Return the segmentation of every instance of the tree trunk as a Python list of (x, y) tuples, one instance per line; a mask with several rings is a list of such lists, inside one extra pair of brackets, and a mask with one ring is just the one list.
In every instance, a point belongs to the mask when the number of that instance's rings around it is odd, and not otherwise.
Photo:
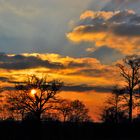
[(40, 122), (41, 120), (41, 113), (40, 112), (36, 112), (35, 117), (36, 121)]
[(133, 104), (132, 101), (133, 103), (132, 99), (132, 95), (133, 91), (131, 90), (130, 89), (130, 93), (129, 106), (129, 121), (131, 124), (132, 120), (132, 108)]
[(34, 135), (33, 133), (34, 139), (36, 139), (40, 140), (41, 138), (41, 113), (40, 112), (36, 112), (35, 115), (35, 121), (33, 125), (34, 129), (33, 127), (34, 131)]
[(115, 117), (115, 122), (117, 125), (118, 121), (118, 110), (116, 108)]
[(64, 117), (63, 122), (67, 121), (66, 120), (65, 114)]

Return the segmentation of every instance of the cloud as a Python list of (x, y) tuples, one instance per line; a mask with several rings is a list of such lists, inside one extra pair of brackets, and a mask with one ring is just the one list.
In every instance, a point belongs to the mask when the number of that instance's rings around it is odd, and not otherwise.
[(29, 56), (17, 55), (10, 55), (12, 56), (2, 53), (0, 55), (0, 68), (4, 69), (15, 70), (28, 69), (40, 67), (44, 67), (54, 69), (62, 68), (63, 66), (59, 63), (52, 63), (46, 60), (42, 60), (41, 58), (33, 56)]
[(110, 0), (109, 2), (105, 4), (102, 8), (102, 10), (108, 11), (113, 10), (111, 11), (118, 10), (131, 9), (137, 12), (140, 12), (139, 8), (140, 2), (140, 0)]
[(52, 54), (48, 53), (44, 54), (35, 53), (31, 54), (32, 53), (14, 54), (10, 54), (0, 53), (0, 67), (1, 69), (12, 70), (20, 70), (36, 68), (41, 68), (39, 67), (46, 68), (51, 70), (55, 69), (60, 70), (72, 69), (73, 70), (85, 68), (99, 67), (99, 68), (103, 66), (100, 63), (100, 61), (94, 58), (87, 57), (79, 58), (72, 57), (59, 55), (60, 54)]
[(105, 20), (109, 19), (115, 14), (111, 11), (107, 11), (109, 12), (103, 11), (99, 11), (95, 12), (88, 10), (89, 11), (85, 11), (82, 15), (81, 13), (80, 20), (88, 19), (86, 18), (92, 18), (92, 19), (100, 17), (101, 18)]
[(117, 50), (124, 54), (131, 54), (140, 52), (140, 48), (138, 47), (140, 44), (140, 25), (139, 23), (140, 19), (140, 15), (136, 14), (134, 11), (130, 10), (126, 10), (122, 11), (117, 11), (113, 12), (109, 11), (90, 12), (90, 14), (86, 12), (81, 15), (81, 20), (79, 21), (79, 25), (76, 26), (71, 32), (67, 34), (67, 36), (71, 41), (76, 42), (83, 42), (81, 41), (95, 43), (95, 46), (98, 47), (106, 46), (113, 49)]
[[(82, 75), (86, 77), (86, 76), (89, 77), (93, 77), (98, 79), (99, 78), (103, 78), (107, 80), (108, 79), (112, 80), (110, 79), (115, 78), (116, 78), (118, 72), (115, 68), (114, 66), (105, 66), (101, 68), (99, 67), (88, 68), (80, 69), (76, 71), (70, 73), (68, 74), (72, 76), (73, 75)], [(114, 77), (112, 77), (113, 74)]]
[(5, 82), (9, 81), (9, 78), (5, 77), (0, 77), (0, 81)]
[(106, 46), (103, 46), (94, 50), (91, 49), (95, 49), (93, 47), (89, 48), (89, 53), (90, 51), (89, 57), (92, 57), (97, 59), (100, 60), (101, 63), (106, 64), (108, 65), (117, 61), (118, 60), (123, 58), (124, 56), (120, 51), (110, 48)]
[(92, 67), (94, 67), (98, 66), (96, 67), (100, 66), (100, 63), (97, 59), (88, 57), (86, 58), (87, 57), (83, 58), (78, 58), (74, 60), (74, 59), (69, 60), (67, 63), (66, 67), (64, 68), (79, 68), (77, 69), (82, 68), (84, 68), (87, 67), (85, 68), (90, 67), (88, 68)]
[(48, 79), (48, 80), (57, 79), (61, 80), (65, 83), (64, 90), (65, 91), (72, 91), (83, 92), (94, 91), (103, 92), (101, 93), (109, 92), (110, 87), (116, 83), (114, 81), (120, 80), (119, 77), (119, 72), (118, 72), (116, 67), (112, 64), (111, 66), (102, 64), (101, 65), (100, 61), (94, 58), (89, 57), (79, 58), (64, 56), (57, 54), (41, 54), (37, 53), (29, 54), (31, 53), (17, 54), (8, 54), (0, 53), (0, 80), (1, 86), (6, 87), (14, 87), (15, 83), (25, 81), (28, 74), (29, 75), (34, 74), (38, 76), (46, 75)]
[(64, 91), (80, 92), (83, 92), (92, 91), (104, 93), (111, 92), (112, 88), (111, 86), (96, 86), (82, 85), (68, 85), (70, 86), (65, 86), (61, 89)]

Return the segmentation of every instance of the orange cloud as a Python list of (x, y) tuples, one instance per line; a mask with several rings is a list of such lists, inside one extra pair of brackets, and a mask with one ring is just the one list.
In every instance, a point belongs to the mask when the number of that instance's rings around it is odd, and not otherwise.
[[(2, 67), (0, 71), (1, 72), (0, 77), (5, 77), (11, 80), (12, 81), (23, 81), (26, 77), (28, 75), (32, 74), (36, 74), (42, 76), (43, 73), (43, 75), (47, 75), (49, 79), (60, 79), (67, 83), (85, 84), (90, 85), (100, 85), (102, 84), (107, 86), (112, 84), (114, 78), (117, 73), (116, 68), (113, 66), (109, 66), (101, 64), (98, 59), (85, 57), (86, 58), (79, 58), (65, 57), (58, 54), (39, 54), (35, 53), (37, 54), (25, 54), (15, 55), (13, 54), (5, 55)], [(32, 62), (32, 60), (39, 60), (39, 62), (43, 62), (43, 64), (42, 65), (38, 64), (38, 61), (32, 63), (34, 63), (35, 64), (30, 65)], [(13, 68), (14, 67), (9, 66), (9, 64), (13, 63), (15, 67)], [(17, 62), (18, 64), (18, 68), (16, 68), (16, 67)], [(109, 73), (110, 72), (112, 73), (111, 77)], [(24, 64), (23, 62), (24, 59)], [(107, 79), (109, 78), (110, 80)]]
[(67, 34), (67, 38), (72, 41), (77, 43), (80, 42), (85, 41), (89, 42), (94, 43), (96, 47), (108, 46), (109, 47), (118, 50), (124, 54), (132, 54), (137, 53), (135, 54), (140, 54), (140, 48), (138, 47), (140, 43), (139, 41), (140, 39), (140, 28), (139, 21), (140, 17), (134, 11), (128, 10), (123, 11), (109, 12), (101, 11), (97, 12), (87, 11), (80, 16), (80, 18), (79, 25), (74, 28), (71, 32)]
[(119, 11), (114, 12), (110, 11), (105, 12), (107, 11), (98, 11), (96, 12), (88, 10), (89, 11), (85, 11), (85, 12), (81, 14), (80, 19), (81, 20), (83, 20), (87, 18), (92, 18), (93, 19), (99, 17), (100, 17), (106, 20), (110, 18), (119, 12)]

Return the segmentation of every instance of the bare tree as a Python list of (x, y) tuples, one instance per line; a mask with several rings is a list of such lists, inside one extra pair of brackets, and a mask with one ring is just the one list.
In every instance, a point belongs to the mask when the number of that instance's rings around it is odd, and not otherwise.
[(60, 115), (58, 111), (53, 109), (51, 110), (47, 110), (45, 113), (44, 112), (42, 117), (43, 121), (48, 121), (51, 122), (49, 121), (54, 122), (62, 120), (60, 119)]
[(61, 117), (63, 122), (69, 121), (68, 120), (68, 119), (70, 115), (72, 110), (71, 105), (71, 101), (67, 100), (62, 100), (58, 106), (57, 107), (58, 112), (59, 110), (59, 114), (63, 117)]
[(124, 108), (123, 110), (124, 103), (125, 105), (123, 95), (124, 91), (125, 90), (118, 87), (119, 86), (115, 86), (112, 92), (112, 95), (108, 97), (108, 98), (105, 102), (105, 106), (102, 111), (101, 116), (101, 120), (104, 122), (108, 122), (119, 123), (123, 121), (124, 121), (124, 117), (126, 120), (126, 114)]
[(77, 100), (72, 101), (68, 100), (62, 100), (62, 101), (57, 108), (57, 111), (58, 109), (60, 116), (61, 114), (61, 118), (63, 122), (84, 122), (91, 121), (91, 119), (88, 114), (89, 111), (86, 107), (81, 101)]
[(33, 114), (33, 115), (35, 119), (40, 121), (42, 113), (44, 113), (46, 110), (51, 108), (53, 103), (55, 103), (57, 100), (57, 96), (56, 96), (63, 84), (62, 82), (54, 80), (55, 81), (47, 82), (47, 81), (45, 77), (43, 77), (41, 78), (34, 75), (32, 75), (28, 77), (27, 81), (26, 81), (21, 84), (16, 85), (16, 89), (15, 93), (10, 95), (8, 99), (8, 101), (10, 104), (11, 108), (13, 108), (13, 110), (17, 110), (18, 111), (23, 115), (26, 113)]
[(126, 121), (127, 120), (127, 116), (124, 111), (118, 111), (117, 113), (117, 117), (116, 115), (116, 111), (114, 107), (105, 107), (102, 112), (101, 116), (101, 120), (106, 123), (106, 122), (109, 123), (121, 123)]
[(72, 101), (70, 105), (71, 107), (71, 111), (69, 115), (68, 121), (75, 122), (86, 122), (91, 121), (91, 119), (88, 114), (89, 110), (86, 108), (85, 103), (84, 105), (81, 101), (77, 100), (73, 100), (75, 101)]
[(135, 88), (137, 88), (140, 78), (140, 58), (138, 56), (134, 55), (132, 56), (128, 56), (123, 60), (123, 64), (117, 64), (118, 68), (119, 67), (121, 75), (124, 79), (126, 83), (126, 88), (128, 92), (129, 96), (128, 107), (129, 105), (129, 121), (132, 122), (133, 104), (133, 97)]

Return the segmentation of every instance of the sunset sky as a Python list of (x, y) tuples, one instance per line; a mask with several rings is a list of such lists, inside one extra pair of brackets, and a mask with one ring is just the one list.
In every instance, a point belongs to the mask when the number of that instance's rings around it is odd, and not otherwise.
[(103, 103), (111, 91), (113, 86), (122, 82), (119, 76), (119, 72), (115, 65), (118, 62), (127, 55), (140, 54), (140, 0), (60, 0), (25, 0), (21, 1), (17, 0), (0, 0), (0, 86), (10, 90), (14, 85), (14, 81), (22, 81), (30, 74), (36, 74), (40, 76), (47, 75), (48, 79), (59, 79), (65, 83), (65, 84), (60, 95), (64, 98), (82, 100), (90, 110), (90, 115), (96, 120), (98, 120), (98, 116)]

